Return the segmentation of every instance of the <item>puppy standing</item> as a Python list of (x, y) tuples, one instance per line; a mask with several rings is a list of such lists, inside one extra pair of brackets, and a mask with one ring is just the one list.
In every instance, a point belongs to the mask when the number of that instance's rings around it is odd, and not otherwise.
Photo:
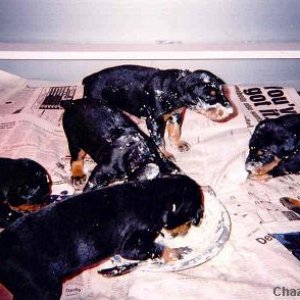
[(170, 249), (154, 241), (162, 229), (173, 230), (185, 223), (187, 230), (191, 224), (198, 225), (203, 215), (203, 197), (200, 187), (192, 180), (186, 176), (175, 175), (169, 178), (158, 178), (151, 180), (127, 183), (81, 194), (55, 204), (50, 205), (37, 212), (20, 218), (4, 230), (0, 235), (0, 282), (13, 293), (15, 299), (44, 299), (54, 300), (60, 298), (62, 291), (62, 283), (65, 278), (76, 274), (91, 265), (118, 254), (127, 259), (140, 260), (163, 258), (166, 262), (180, 258), (185, 252), (185, 248)]
[(52, 182), (50, 176), (44, 167), (38, 163), (30, 159), (24, 158), (16, 159), (4, 158), (0, 158), (0, 226), (3, 228), (27, 212), (34, 211), (40, 209), (41, 207), (50, 203), (50, 197)]
[(90, 177), (84, 191), (105, 186), (116, 181), (150, 179), (154, 178), (163, 174), (174, 174), (180, 172), (177, 166), (165, 158), (159, 151), (154, 143), (146, 134), (142, 132), (134, 122), (128, 117), (116, 108), (112, 108), (105, 104), (93, 99), (82, 99), (73, 101), (64, 101), (60, 103), (65, 109), (62, 119), (63, 123), (63, 127), (67, 137), (71, 159), (71, 167), (72, 179), (74, 183), (80, 182), (85, 179), (85, 174), (83, 169), (84, 159), (87, 152), (97, 164)]
[(123, 65), (105, 69), (97, 73), (90, 75), (83, 79), (84, 91), (84, 97), (104, 100), (109, 104), (138, 117), (145, 117), (147, 126), (151, 137), (167, 158), (173, 156), (165, 150), (164, 134), (166, 123), (171, 143), (181, 151), (185, 151), (189, 149), (189, 145), (180, 139), (185, 110), (187, 108), (194, 110), (199, 113), (203, 114), (212, 120), (219, 121), (223, 120), (233, 113), (233, 109), (230, 103), (225, 96), (223, 89), (224, 82), (219, 78), (210, 72), (202, 70), (191, 71), (175, 69), (163, 70), (148, 67), (133, 65)]

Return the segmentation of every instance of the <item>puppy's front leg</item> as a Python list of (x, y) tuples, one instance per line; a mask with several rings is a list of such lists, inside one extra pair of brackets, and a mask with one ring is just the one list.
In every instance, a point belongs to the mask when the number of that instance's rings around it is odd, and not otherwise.
[(162, 259), (165, 263), (167, 263), (181, 259), (183, 259), (184, 256), (192, 251), (189, 247), (169, 248), (169, 247), (156, 243), (151, 244), (153, 245), (148, 245), (146, 248), (142, 249), (131, 249), (131, 251), (122, 256), (127, 259), (138, 260), (154, 259), (158, 258)]
[[(175, 248), (173, 248), (165, 247), (159, 244), (154, 244), (155, 249), (156, 247), (156, 253), (160, 253), (160, 254), (157, 258), (162, 258), (165, 263), (178, 260), (183, 258), (183, 255), (187, 254), (191, 252), (191, 249), (187, 247)], [(115, 266), (111, 268), (109, 268), (98, 270), (98, 274), (100, 274), (105, 277), (110, 277), (108, 278), (124, 275), (131, 272), (137, 268), (140, 262), (130, 262), (130, 263), (122, 265)], [(128, 258), (123, 255), (124, 258), (132, 259), (135, 260), (139, 260), (136, 258), (131, 256), (131, 254)], [(156, 257), (152, 256), (149, 258), (156, 258)], [(159, 250), (157, 250), (158, 247)]]
[(84, 171), (84, 158), (86, 155), (86, 153), (81, 147), (77, 137), (74, 135), (73, 130), (71, 124), (73, 123), (68, 123), (66, 118), (63, 119), (64, 130), (67, 137), (69, 151), (71, 156), (71, 180), (74, 185), (81, 185), (86, 179), (86, 175)]
[(73, 183), (73, 184), (78, 185), (82, 184), (86, 179), (86, 175), (84, 171), (84, 157), (86, 156), (86, 152), (81, 149), (78, 151), (71, 151), (70, 149), (71, 155), (71, 179)]
[(149, 131), (150, 136), (153, 140), (159, 149), (167, 159), (175, 160), (173, 159), (175, 159), (172, 153), (171, 153), (166, 150), (164, 137), (166, 124), (163, 117), (155, 118), (151, 117), (153, 116), (148, 116), (146, 119), (146, 124)]
[(183, 258), (183, 256), (191, 251), (189, 247), (174, 248), (170, 248), (160, 244), (153, 241), (153, 236), (143, 233), (138, 233), (132, 235), (126, 242), (120, 254), (123, 258), (127, 259), (136, 260), (143, 260), (159, 258), (163, 259), (165, 263)]
[(176, 110), (170, 114), (165, 115), (164, 118), (167, 123), (167, 127), (168, 135), (172, 145), (178, 148), (179, 151), (184, 152), (182, 151), (187, 151), (190, 149), (190, 145), (186, 142), (180, 139), (181, 135), (181, 130), (185, 114), (186, 108), (181, 108)]

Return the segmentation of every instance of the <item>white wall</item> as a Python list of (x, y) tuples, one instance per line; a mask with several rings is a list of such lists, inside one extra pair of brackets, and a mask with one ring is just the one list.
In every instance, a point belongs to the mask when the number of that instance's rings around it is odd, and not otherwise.
[[(300, 42), (300, 0), (161, 0), (50, 0), (0, 0), (0, 42), (77, 43), (154, 43), (160, 41), (179, 41), (185, 43), (219, 43), (234, 42), (249, 42), (253, 43), (264, 42)], [(293, 85), (300, 89), (300, 59), (284, 60), (262, 60), (172, 61), (102, 61), (0, 60), (0, 68), (28, 78), (70, 81), (80, 81), (83, 76), (100, 69), (112, 65), (126, 63), (153, 65), (164, 68), (166, 67), (199, 68), (211, 70), (230, 83), (271, 83)]]
[(66, 61), (58, 60), (20, 60), (16, 61), (12, 60), (0, 60), (0, 69), (2, 69), (28, 78), (67, 82), (80, 82), (82, 78), (91, 73), (107, 67), (126, 63), (139, 64), (153, 66), (163, 68), (187, 68), (192, 70), (197, 69), (207, 69), (213, 72), (222, 78), (225, 82), (233, 84), (259, 84), (263, 85), (270, 84), (292, 86), (300, 90), (300, 60), (280, 59), (282, 60), (219, 60), (215, 61), (207, 60), (172, 60), (124, 61), (108, 61), (98, 60), (100, 61), (88, 60), (84, 61), (78, 60), (74, 61), (70, 60)]
[(105, 42), (146, 43), (162, 40), (189, 42), (210, 42), (241, 41), (253, 42), (266, 41), (300, 41), (300, 0), (184, 0), (50, 0), (0, 0), (0, 41), (11, 42), (54, 42), (95, 43)]

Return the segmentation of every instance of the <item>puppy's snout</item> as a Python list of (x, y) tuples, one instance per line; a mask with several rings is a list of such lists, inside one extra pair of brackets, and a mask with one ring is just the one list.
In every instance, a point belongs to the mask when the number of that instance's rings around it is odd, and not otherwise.
[(207, 112), (206, 113), (207, 117), (214, 121), (221, 121), (227, 118), (233, 111), (234, 110), (230, 107), (230, 103), (229, 106), (223, 106), (220, 104), (218, 104), (213, 107), (208, 108)]
[(222, 84), (220, 87), (220, 89), (225, 97), (226, 97), (227, 100), (230, 93), (230, 91), (225, 84)]
[(226, 115), (230, 115), (234, 113), (234, 110), (231, 104), (230, 103), (226, 103), (224, 107), (224, 111), (228, 114)]
[(263, 171), (263, 167), (262, 163), (260, 163), (252, 160), (247, 162), (246, 161), (245, 167), (246, 171), (251, 175), (258, 175), (262, 173), (265, 173), (264, 169)]
[(218, 119), (223, 117), (225, 113), (225, 111), (221, 109), (218, 109), (216, 113), (216, 116)]
[(253, 161), (246, 161), (245, 167), (246, 171), (251, 172), (255, 169), (256, 165), (257, 164)]

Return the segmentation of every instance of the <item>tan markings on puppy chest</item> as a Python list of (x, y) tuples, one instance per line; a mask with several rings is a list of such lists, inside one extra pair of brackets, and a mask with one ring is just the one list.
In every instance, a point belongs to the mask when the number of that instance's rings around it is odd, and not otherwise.
[(179, 235), (181, 236), (185, 236), (188, 232), (191, 227), (191, 222), (190, 222), (183, 224), (173, 229), (169, 230), (170, 229), (164, 229), (173, 237), (175, 237)]
[(72, 177), (81, 177), (85, 176), (84, 169), (84, 157), (86, 156), (86, 152), (82, 150), (80, 150), (77, 157), (77, 160), (72, 162), (71, 165), (71, 169)]
[(170, 139), (172, 143), (176, 145), (179, 141), (181, 136), (181, 125), (176, 122), (172, 123), (168, 121), (166, 126), (169, 138)]

